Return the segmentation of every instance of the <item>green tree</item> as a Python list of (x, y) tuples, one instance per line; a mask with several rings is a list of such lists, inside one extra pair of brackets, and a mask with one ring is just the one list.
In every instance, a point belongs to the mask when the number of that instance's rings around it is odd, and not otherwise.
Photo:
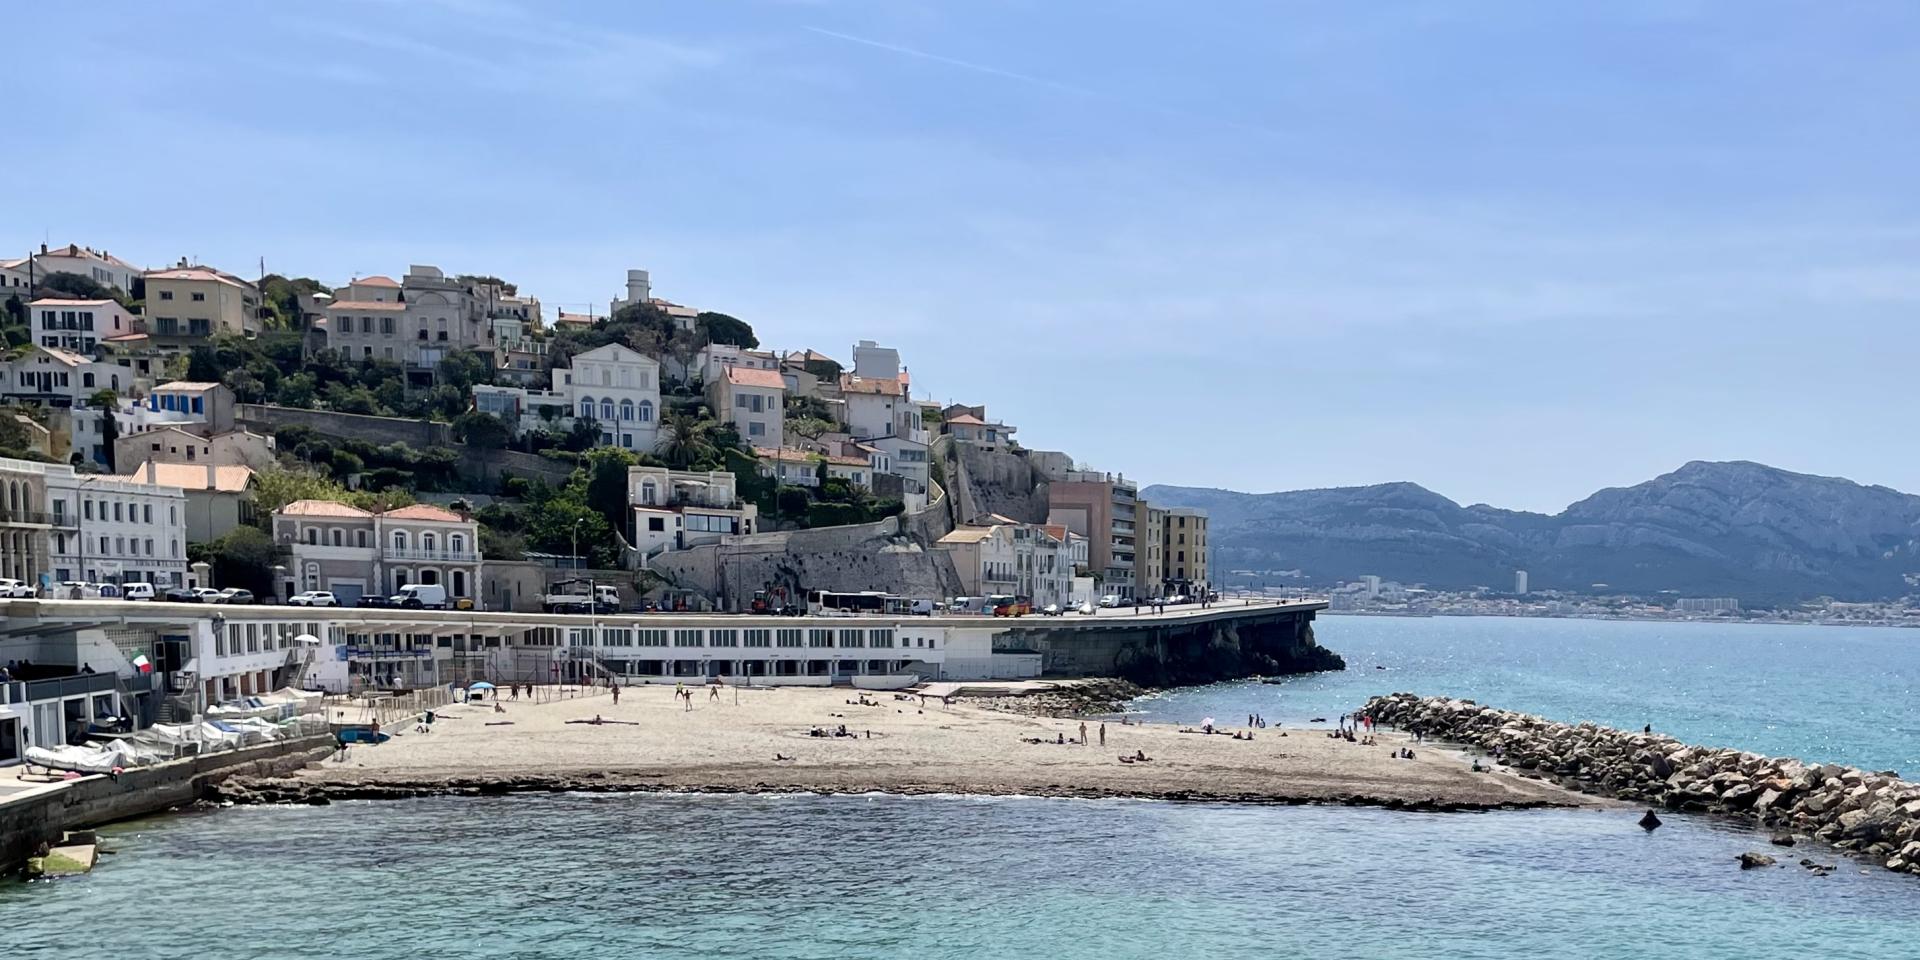
[(279, 588), (273, 581), (273, 567), (281, 561), (282, 552), (265, 531), (243, 526), (208, 544), (202, 550), (203, 556), (211, 558), (216, 583), (226, 587), (238, 587), (250, 590), (260, 597), (273, 596)]
[(696, 462), (718, 454), (710, 439), (711, 422), (683, 412), (672, 412), (662, 419), (656, 451), (671, 466), (678, 469), (688, 469)]
[(223, 374), (223, 367), (218, 358), (213, 347), (208, 345), (197, 345), (190, 350), (186, 377), (190, 382), (203, 383), (220, 382)]
[(117, 473), (115, 445), (118, 435), (118, 427), (113, 412), (117, 404), (117, 396), (112, 389), (101, 389), (88, 398), (88, 406), (101, 413), (100, 420), (100, 432), (102, 453), (107, 470), (111, 473)]
[(474, 410), (462, 413), (452, 421), (452, 428), (455, 438), (471, 447), (483, 450), (492, 450), (504, 447), (513, 440), (513, 431), (511, 426), (495, 415)]
[(757, 348), (760, 344), (752, 328), (748, 323), (724, 313), (714, 312), (700, 312), (696, 319), (696, 330), (706, 342), (733, 345), (748, 349)]
[(78, 299), (120, 299), (121, 293), (117, 288), (103, 284), (83, 275), (61, 271), (37, 277), (37, 285), (33, 292), (35, 297), (51, 296)]
[(586, 479), (584, 494), (585, 503), (606, 518), (614, 530), (626, 530), (628, 468), (636, 464), (636, 458), (631, 452), (617, 447), (602, 447), (588, 452), (585, 465)]
[(450, 351), (440, 362), (437, 369), (437, 379), (440, 383), (451, 386), (464, 393), (476, 384), (492, 384), (496, 374), (491, 358), (472, 350), (463, 350)]

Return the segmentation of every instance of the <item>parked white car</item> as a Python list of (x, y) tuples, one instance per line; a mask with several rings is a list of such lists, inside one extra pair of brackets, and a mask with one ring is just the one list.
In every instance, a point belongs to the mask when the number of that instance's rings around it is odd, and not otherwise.
[(321, 607), (339, 607), (339, 601), (331, 591), (316, 590), (299, 592), (288, 599), (288, 604), (296, 606)]
[(1099, 601), (1099, 606), (1105, 608), (1114, 608), (1122, 605), (1122, 598), (1116, 594), (1108, 594), (1101, 597)]
[(37, 594), (37, 588), (30, 584), (20, 580), (8, 578), (0, 578), (0, 597), (7, 598), (34, 598)]
[(198, 602), (205, 603), (222, 603), (222, 591), (207, 587), (192, 588), (192, 593), (198, 598)]

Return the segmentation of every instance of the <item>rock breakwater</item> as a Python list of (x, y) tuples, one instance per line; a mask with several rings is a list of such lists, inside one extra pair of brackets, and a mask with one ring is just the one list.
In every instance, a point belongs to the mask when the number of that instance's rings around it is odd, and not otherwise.
[(1518, 770), (1531, 772), (1573, 788), (1676, 810), (1720, 814), (1818, 839), (1896, 871), (1920, 874), (1920, 784), (1901, 779), (1896, 773), (1770, 757), (1745, 751), (1690, 745), (1668, 735), (1641, 731), (1623, 731), (1590, 723), (1569, 724), (1458, 699), (1397, 693), (1370, 699), (1360, 711), (1376, 720), (1430, 737), (1480, 747)]

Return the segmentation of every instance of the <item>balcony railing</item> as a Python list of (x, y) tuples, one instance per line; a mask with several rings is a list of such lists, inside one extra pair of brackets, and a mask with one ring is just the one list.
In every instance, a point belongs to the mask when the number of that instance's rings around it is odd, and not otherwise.
[(56, 521), (52, 514), (40, 511), (34, 511), (0, 508), (0, 523), (53, 525)]
[(480, 559), (478, 553), (470, 550), (434, 550), (389, 548), (383, 552), (386, 560), (451, 562), (456, 563), (477, 563)]

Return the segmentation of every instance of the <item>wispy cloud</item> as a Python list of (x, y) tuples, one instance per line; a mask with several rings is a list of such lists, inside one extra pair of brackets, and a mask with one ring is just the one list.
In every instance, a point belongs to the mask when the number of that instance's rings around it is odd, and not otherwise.
[(1283, 132), (1259, 125), (1127, 97), (1118, 96), (1087, 87), (1043, 77), (815, 26), (803, 26), (804, 30), (824, 37), (1046, 89), (1056, 92), (1103, 102), (1129, 109), (1139, 110), (1182, 121), (1214, 125), (1264, 137), (1280, 138), (1286, 136)]

